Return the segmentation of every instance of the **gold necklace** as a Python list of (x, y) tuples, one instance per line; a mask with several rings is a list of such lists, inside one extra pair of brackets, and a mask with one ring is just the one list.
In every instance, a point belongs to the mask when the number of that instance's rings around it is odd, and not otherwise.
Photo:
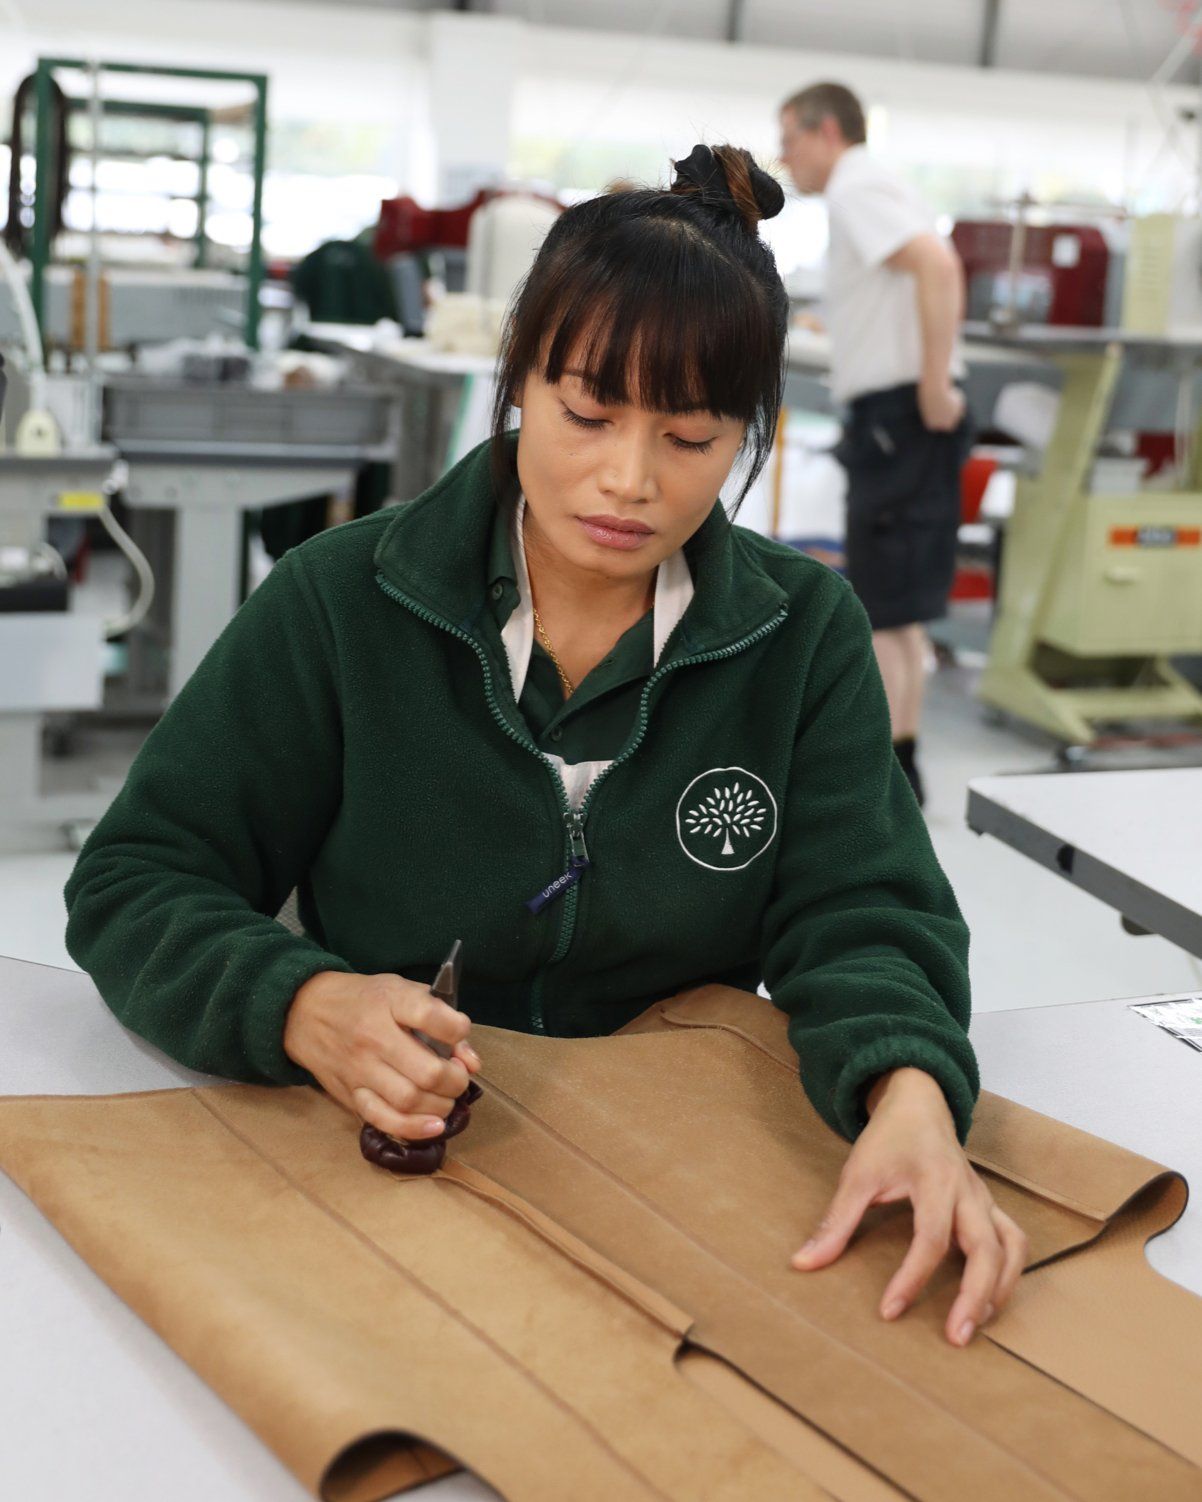
[(537, 608), (532, 605), (534, 622), (543, 646), (552, 661), (564, 691), (565, 698), (570, 698), (574, 692), (574, 685), (564, 670), (548, 636)]

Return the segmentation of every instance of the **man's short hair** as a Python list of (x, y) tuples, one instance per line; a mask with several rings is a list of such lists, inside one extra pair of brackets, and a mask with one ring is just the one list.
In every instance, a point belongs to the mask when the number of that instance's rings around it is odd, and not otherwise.
[(800, 128), (815, 129), (827, 116), (834, 119), (847, 143), (852, 145), (865, 143), (867, 136), (865, 114), (860, 101), (854, 93), (844, 85), (831, 82), (818, 82), (805, 88), (785, 101), (782, 109), (791, 110)]

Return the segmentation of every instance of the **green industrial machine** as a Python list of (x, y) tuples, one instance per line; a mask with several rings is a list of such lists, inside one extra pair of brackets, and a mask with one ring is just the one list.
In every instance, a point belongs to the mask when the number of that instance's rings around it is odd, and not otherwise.
[(1109, 424), (1126, 357), (1151, 354), (1178, 367), (1179, 379), (1191, 387), (1202, 346), (1170, 340), (1125, 337), (1057, 349), (1050, 339), (1039, 342), (1064, 375), (1057, 420), (1038, 475), (1019, 479), (1014, 513), (1007, 530), (998, 612), (980, 695), (985, 702), (1078, 747), (1093, 745), (1112, 726), (1202, 725), (1202, 694), (1169, 663), (1173, 655), (1202, 654), (1202, 444), (1196, 436), (1184, 488), (1113, 494), (1090, 489), (1100, 444)]
[[(139, 75), (198, 81), (245, 83), (253, 89), (252, 225), (247, 268), (244, 337), (248, 347), (257, 348), (263, 261), (261, 241), (263, 185), (266, 167), (267, 114), (267, 79), (265, 75), (218, 70), (116, 62), (94, 62), (62, 57), (39, 58), (35, 78), (35, 178), (30, 293), (38, 323), (42, 323), (45, 303), (45, 273), (51, 258), (51, 216), (49, 196), (53, 173), (54, 142), (51, 79), (58, 70), (77, 70), (93, 76), (100, 74)], [(205, 221), (213, 112), (205, 107), (128, 101), (98, 100), (98, 114), (139, 115), (156, 118), (194, 121), (201, 127), (197, 200), (198, 213), (196, 265), (204, 265), (206, 254)]]

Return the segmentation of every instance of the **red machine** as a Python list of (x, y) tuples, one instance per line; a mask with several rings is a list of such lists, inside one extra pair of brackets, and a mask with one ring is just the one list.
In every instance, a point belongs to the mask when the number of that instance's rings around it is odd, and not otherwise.
[(382, 202), (373, 247), (377, 258), (384, 261), (397, 254), (446, 247), (466, 247), (469, 221), (473, 213), (496, 193), (481, 189), (468, 203), (453, 208), (425, 209), (407, 194)]
[(1022, 321), (1064, 326), (1102, 326), (1105, 321), (1106, 286), (1110, 267), (1110, 251), (1102, 234), (1097, 227), (1070, 224), (1028, 225), (1018, 229), (1008, 221), (960, 221), (953, 227), (952, 241), (965, 266), (968, 289), (968, 317), (985, 320), (995, 306), (1011, 307), (1010, 266), (1015, 233), (1024, 237), (1016, 291), (1016, 312)]
[[(426, 209), (407, 195), (383, 201), (373, 243), (375, 255), (383, 262), (398, 254), (467, 246), (469, 221), (478, 208), (492, 199), (504, 195), (506, 189), (490, 188), (479, 190), (467, 203), (451, 208)], [(544, 194), (533, 194), (558, 209), (562, 207), (555, 198)]]

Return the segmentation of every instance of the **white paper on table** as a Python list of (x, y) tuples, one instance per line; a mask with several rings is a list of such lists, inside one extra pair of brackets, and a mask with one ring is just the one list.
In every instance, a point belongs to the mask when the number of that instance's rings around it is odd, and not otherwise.
[(1154, 1002), (1133, 1004), (1130, 1009), (1202, 1053), (1202, 994), (1195, 993)]

